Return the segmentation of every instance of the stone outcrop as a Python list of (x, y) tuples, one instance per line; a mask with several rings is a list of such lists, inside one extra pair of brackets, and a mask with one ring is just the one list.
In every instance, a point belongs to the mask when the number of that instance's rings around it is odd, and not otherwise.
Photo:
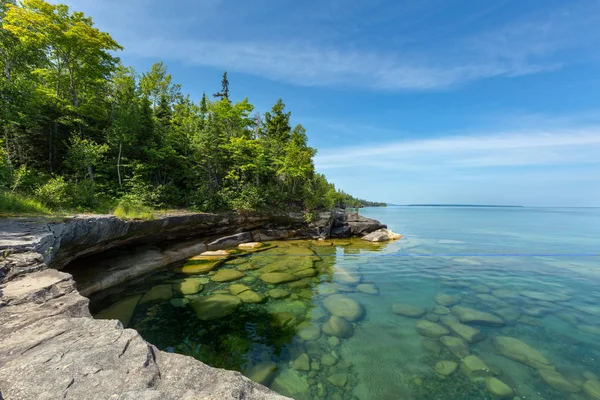
[[(149, 221), (123, 221), (111, 216), (80, 216), (57, 222), (48, 222), (40, 219), (0, 220), (0, 355), (0, 399), (127, 399), (131, 400), (174, 399), (279, 399), (285, 398), (235, 372), (213, 368), (190, 357), (164, 352), (145, 341), (135, 330), (125, 328), (118, 320), (94, 320), (89, 313), (89, 300), (79, 292), (80, 286), (90, 293), (147, 273), (207, 250), (217, 250), (247, 242), (291, 238), (310, 238), (329, 237), (338, 214), (323, 213), (311, 224), (305, 223), (302, 214), (215, 215), (198, 213), (173, 215)], [(76, 259), (123, 247), (128, 248), (135, 263), (123, 261), (116, 265), (105, 264), (108, 273), (99, 282), (91, 272), (89, 281), (75, 282), (72, 275), (60, 270)], [(377, 222), (357, 216), (342, 217), (350, 235), (363, 235), (384, 226)], [(166, 241), (177, 241), (175, 246), (163, 246)], [(231, 296), (237, 305), (241, 301), (237, 296)], [(86, 269), (85, 262), (77, 268)]]
[(336, 210), (331, 213), (331, 217), (329, 219), (329, 224), (324, 233), (324, 237), (345, 238), (353, 236), (359, 236), (361, 237), (374, 231), (387, 228), (387, 226), (375, 220), (364, 217), (354, 212), (345, 212), (342, 210)]

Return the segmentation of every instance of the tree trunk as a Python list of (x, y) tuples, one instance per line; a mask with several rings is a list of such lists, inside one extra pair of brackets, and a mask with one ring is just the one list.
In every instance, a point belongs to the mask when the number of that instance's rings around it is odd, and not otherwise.
[(122, 151), (122, 143), (119, 143), (119, 150), (117, 162), (117, 170), (118, 176), (119, 186), (122, 187), (122, 180), (120, 170), (120, 163)]

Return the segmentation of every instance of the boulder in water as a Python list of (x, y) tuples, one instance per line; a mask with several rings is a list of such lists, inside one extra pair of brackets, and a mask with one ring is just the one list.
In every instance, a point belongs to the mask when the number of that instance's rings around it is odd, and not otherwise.
[(422, 316), (427, 312), (424, 308), (403, 304), (397, 303), (392, 305), (392, 312), (399, 315), (406, 316), (404, 317), (418, 318)]
[(270, 273), (265, 273), (260, 276), (260, 279), (264, 282), (268, 284), (278, 284), (295, 281), (300, 278), (288, 273), (272, 272)]
[(420, 334), (427, 337), (436, 338), (447, 335), (451, 332), (442, 325), (437, 323), (426, 320), (419, 320), (416, 325), (416, 328), (419, 333)]
[(499, 317), (495, 315), (485, 312), (462, 306), (453, 306), (452, 309), (452, 313), (457, 316), (460, 321), (464, 323), (469, 323), (482, 325), (495, 326), (504, 326), (505, 324), (503, 320)]
[(269, 384), (278, 366), (272, 361), (264, 361), (260, 363), (253, 366), (247, 374), (247, 377), (256, 382), (265, 385)]
[(485, 386), (488, 391), (495, 397), (500, 399), (504, 399), (508, 398), (513, 397), (514, 393), (511, 387), (506, 384), (497, 378), (493, 377), (487, 377), (485, 381)]
[(223, 270), (219, 270), (216, 274), (212, 276), (211, 280), (217, 282), (227, 282), (237, 280), (245, 276), (246, 275), (242, 272), (236, 270), (230, 269), (221, 269)]
[(341, 294), (337, 294), (326, 297), (323, 303), (325, 307), (331, 314), (344, 318), (349, 321), (356, 321), (363, 317), (365, 311), (362, 305), (349, 297)]
[(434, 368), (435, 372), (439, 374), (444, 376), (448, 376), (454, 373), (458, 367), (457, 363), (453, 361), (443, 360), (445, 361), (439, 361), (436, 363)]
[(192, 300), (189, 305), (195, 312), (198, 318), (202, 320), (212, 320), (221, 318), (231, 314), (242, 304), (242, 300), (235, 296), (227, 294), (215, 294), (217, 295), (203, 296)]
[(528, 345), (520, 340), (515, 338), (503, 336), (497, 336), (495, 339), (495, 345), (500, 354), (512, 359), (523, 363), (537, 369), (554, 369), (549, 360), (538, 351)]
[(440, 338), (440, 342), (451, 352), (460, 359), (464, 358), (470, 354), (470, 349), (468, 343), (463, 339), (458, 337), (452, 336), (444, 336)]
[(339, 338), (347, 338), (353, 335), (354, 331), (352, 324), (343, 318), (335, 315), (332, 315), (325, 323), (322, 327), (322, 331), (327, 334), (331, 336), (335, 336)]
[(488, 366), (478, 357), (474, 355), (469, 355), (464, 358), (461, 362), (460, 367), (462, 372), (468, 377), (473, 380), (480, 378), (484, 378), (492, 375)]

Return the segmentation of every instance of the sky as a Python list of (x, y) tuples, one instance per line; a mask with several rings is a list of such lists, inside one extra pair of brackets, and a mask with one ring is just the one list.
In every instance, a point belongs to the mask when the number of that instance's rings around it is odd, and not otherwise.
[(166, 62), (173, 77), (193, 99), (219, 91), (222, 72), (227, 70), (234, 101), (248, 97), (260, 112), (268, 111), (280, 96), (292, 113), (292, 124), (301, 123), (307, 130), (310, 145), (318, 149), (315, 167), (339, 188), (358, 197), (397, 204), (431, 203), (494, 204), (538, 206), (600, 206), (600, 46), (600, 0), (513, 0), (476, 1), (472, 0), (303, 0), (170, 0), (61, 0), (66, 4), (93, 17), (97, 27), (110, 33), (126, 49), (118, 55), (141, 74), (157, 61)]

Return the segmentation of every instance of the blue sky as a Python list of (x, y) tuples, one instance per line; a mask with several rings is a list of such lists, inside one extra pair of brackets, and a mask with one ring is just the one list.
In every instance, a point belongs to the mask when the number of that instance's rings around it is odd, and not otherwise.
[(310, 144), (318, 149), (315, 166), (340, 188), (360, 197), (394, 203), (475, 203), (550, 206), (600, 206), (600, 47), (600, 1), (516, 0), (470, 1), (462, 0), (335, 0), (325, 1), (265, 0), (259, 1), (199, 0), (62, 0), (68, 5), (93, 17), (98, 27), (111, 33), (126, 49), (119, 56), (141, 73), (156, 61), (165, 61), (174, 77), (193, 98), (219, 90), (222, 71), (228, 70), (233, 98), (247, 97), (263, 113), (281, 96), (292, 112), (293, 122), (306, 126)]

